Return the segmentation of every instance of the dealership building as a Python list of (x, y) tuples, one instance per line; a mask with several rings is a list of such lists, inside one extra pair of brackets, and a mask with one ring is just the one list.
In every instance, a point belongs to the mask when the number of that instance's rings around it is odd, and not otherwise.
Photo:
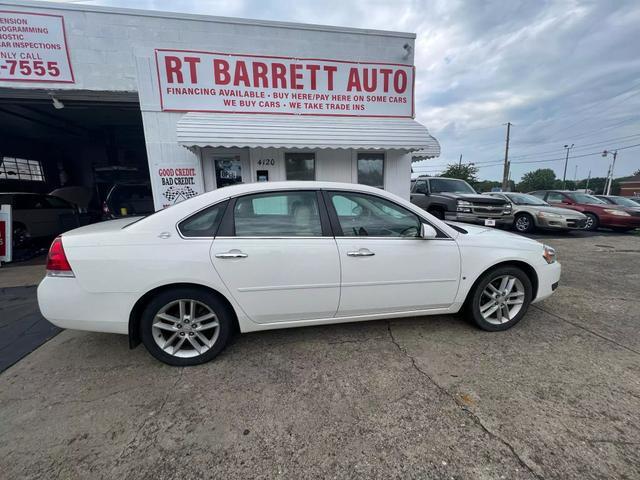
[(409, 193), (412, 154), (420, 151), (420, 159), (439, 155), (439, 144), (415, 118), (414, 91), (416, 73), (413, 64), (415, 34), (405, 33), (43, 2), (0, 2), (0, 191), (48, 192), (59, 187), (80, 186), (89, 187), (100, 200), (114, 184), (150, 184), (156, 210), (212, 189), (240, 182), (308, 180), (351, 182), (377, 186), (407, 198)]

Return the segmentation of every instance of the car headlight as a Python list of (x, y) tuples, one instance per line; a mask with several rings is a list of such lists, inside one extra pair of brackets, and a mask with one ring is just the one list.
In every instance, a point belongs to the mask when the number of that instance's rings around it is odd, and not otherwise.
[(543, 218), (558, 218), (562, 216), (562, 215), (556, 213), (548, 212), (544, 212), (542, 211), (537, 213), (537, 216)]
[(557, 261), (557, 257), (555, 249), (547, 245), (543, 245), (543, 257), (549, 265)]
[(626, 212), (621, 210), (609, 209), (604, 209), (604, 213), (605, 212), (612, 215), (619, 216), (630, 216), (630, 214)]
[(472, 211), (473, 204), (470, 202), (462, 200), (457, 200), (457, 211), (460, 212), (467, 213), (471, 213)]
[(512, 211), (512, 207), (511, 203), (507, 203), (504, 208), (504, 214), (510, 214)]

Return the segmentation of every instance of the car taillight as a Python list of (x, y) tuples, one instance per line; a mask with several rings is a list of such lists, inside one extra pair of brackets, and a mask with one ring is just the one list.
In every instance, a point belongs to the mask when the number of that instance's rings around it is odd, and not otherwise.
[(57, 237), (53, 242), (49, 250), (46, 268), (47, 272), (47, 276), (60, 277), (75, 277), (75, 276), (67, 259), (64, 249), (61, 237)]

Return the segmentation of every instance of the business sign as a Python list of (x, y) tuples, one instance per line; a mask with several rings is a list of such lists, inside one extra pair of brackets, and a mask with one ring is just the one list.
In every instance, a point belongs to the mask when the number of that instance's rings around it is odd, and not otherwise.
[(201, 182), (198, 178), (198, 170), (194, 167), (187, 165), (169, 165), (157, 168), (154, 177), (156, 187), (159, 192), (159, 202), (155, 203), (162, 208), (165, 208), (203, 193)]
[(10, 205), (0, 205), (0, 262), (10, 262), (12, 259), (12, 220), (11, 215), (12, 213)]
[(155, 53), (161, 105), (163, 111), (200, 111), (230, 113), (252, 113), (384, 117), (413, 117), (414, 69), (413, 65), (369, 62), (359, 62), (319, 59), (230, 54), (196, 51), (156, 49)]
[(9, 11), (0, 11), (0, 81), (52, 82), (69, 83), (74, 83), (74, 77), (69, 58), (63, 17), (58, 15)]

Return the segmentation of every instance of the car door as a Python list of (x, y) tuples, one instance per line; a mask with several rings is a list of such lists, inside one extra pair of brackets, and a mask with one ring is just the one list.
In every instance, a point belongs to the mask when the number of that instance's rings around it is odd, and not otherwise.
[(14, 222), (20, 222), (24, 224), (30, 236), (37, 237), (51, 236), (55, 234), (58, 229), (57, 218), (55, 223), (49, 213), (48, 205), (45, 196), (36, 194), (19, 194), (14, 197)]
[(417, 179), (412, 189), (410, 196), (411, 202), (420, 207), (426, 210), (429, 206), (428, 189), (428, 184), (426, 180)]
[(327, 213), (319, 193), (314, 190), (278, 191), (246, 195), (231, 200), (219, 231), (212, 245), (211, 259), (216, 270), (235, 299), (250, 318), (257, 323), (268, 323), (327, 318), (334, 318), (338, 305), (340, 290), (340, 267), (336, 243), (331, 233)]
[(448, 307), (453, 303), (459, 285), (460, 267), (460, 254), (456, 242), (440, 231), (438, 239), (426, 240), (419, 237), (422, 219), (414, 213), (400, 205), (375, 195), (342, 191), (334, 191), (325, 193), (325, 198), (334, 231), (340, 257), (342, 278), (338, 316), (351, 316), (382, 313), (415, 311)]

